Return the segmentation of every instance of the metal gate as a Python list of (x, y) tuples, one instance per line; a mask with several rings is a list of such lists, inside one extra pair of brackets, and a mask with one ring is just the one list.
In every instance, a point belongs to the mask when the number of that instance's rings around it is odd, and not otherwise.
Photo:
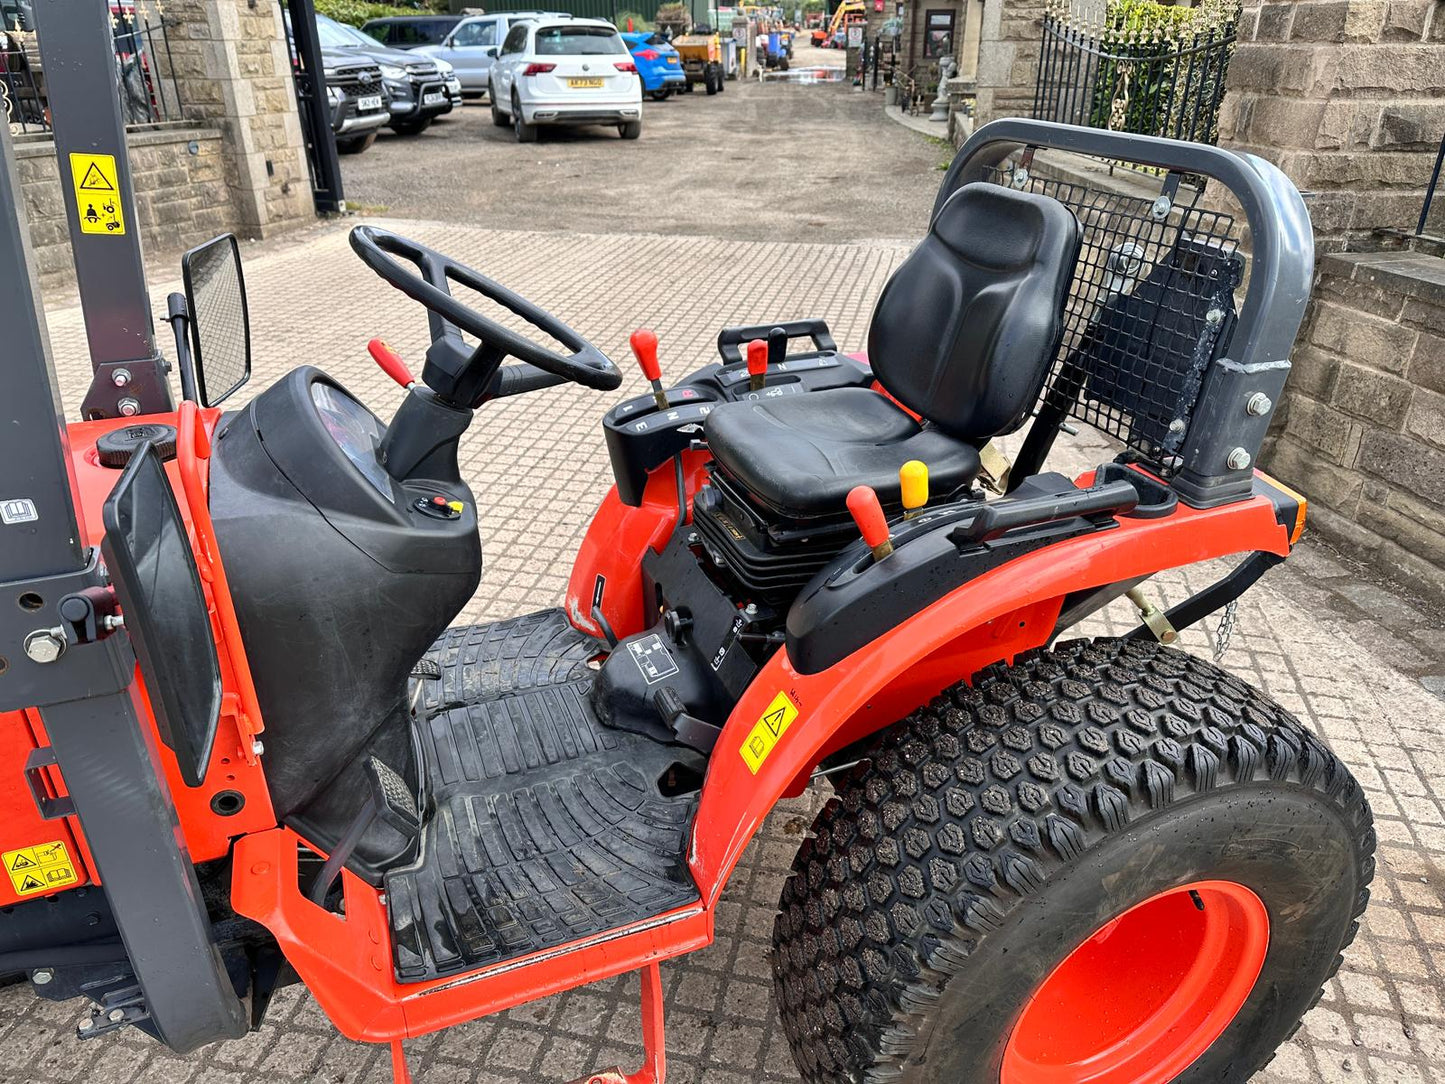
[(281, 0), (289, 55), (315, 207), (320, 213), (336, 213), (345, 209), (341, 172), (332, 124), (331, 110), (312, 0)]

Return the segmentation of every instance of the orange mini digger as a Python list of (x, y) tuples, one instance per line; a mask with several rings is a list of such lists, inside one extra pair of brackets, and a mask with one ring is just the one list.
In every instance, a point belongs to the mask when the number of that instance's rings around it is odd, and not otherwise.
[[(177, 411), (56, 426), (41, 325), (21, 322), (6, 348), (0, 543), (0, 970), (46, 998), (87, 998), (80, 1039), (134, 1026), (182, 1053), (258, 1026), (276, 988), (300, 981), (343, 1035), (391, 1046), (398, 1080), (408, 1077), (401, 1041), (610, 976), (640, 970), (646, 1057), (639, 1071), (597, 1070), (586, 1081), (660, 1082), (665, 1077), (660, 962), (707, 945), (727, 878), (773, 805), (825, 774), (835, 793), (799, 850), (775, 917), (773, 970), (782, 1019), (802, 1080), (990, 1084), (1213, 1084), (1246, 1080), (1292, 1032), (1336, 967), (1368, 898), (1375, 837), (1362, 791), (1323, 742), (1267, 697), (1212, 664), (1160, 643), (1235, 599), (1299, 540), (1305, 502), (1254, 468), (1309, 292), (1314, 248), (1300, 194), (1262, 159), (1200, 145), (1012, 119), (981, 127), (948, 170), (926, 234), (877, 298), (865, 356), (842, 353), (817, 319), (723, 329), (716, 359), (668, 385), (650, 332), (631, 344), (654, 390), (611, 407), (602, 420), (616, 481), (597, 509), (559, 607), (483, 626), (451, 624), (483, 580), (478, 507), (458, 468), (457, 440), (493, 400), (565, 382), (610, 392), (622, 379), (609, 357), (536, 304), (421, 244), (367, 225), (350, 233), (356, 255), (428, 312), (432, 339), (419, 380), (379, 341), (372, 352), (405, 389), (388, 423), (317, 367), (298, 367), (237, 410), (221, 405), (250, 372), (249, 314), (234, 243), (225, 237), (186, 256), (188, 295), (172, 299), (185, 397)], [(1065, 640), (1071, 627), (1160, 571), (1227, 556), (1235, 570), (1117, 640)], [(1047, 156), (1059, 150), (1154, 167), (1161, 180), (1153, 198), (1106, 194), (1049, 178)], [(1074, 478), (1047, 468), (1054, 440), (1071, 418), (1117, 438), (1119, 455)], [(994, 439), (1028, 426), (1011, 472), (982, 473)], [(487, 297), (551, 342), (513, 330), (463, 299)]]

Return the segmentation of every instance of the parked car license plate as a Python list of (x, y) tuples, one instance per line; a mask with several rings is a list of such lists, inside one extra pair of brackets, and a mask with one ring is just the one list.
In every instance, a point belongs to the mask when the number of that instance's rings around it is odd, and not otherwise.
[(430, 92), (423, 95), (423, 105), (431, 105), (444, 104), (447, 100), (447, 96), (445, 92)]
[(580, 89), (587, 89), (600, 88), (604, 86), (604, 80), (601, 78), (584, 78), (572, 77), (567, 80), (569, 87)]
[(382, 106), (382, 99), (380, 95), (370, 95), (372, 96), (359, 97), (357, 101), (357, 108), (359, 112), (365, 112), (379, 110)]

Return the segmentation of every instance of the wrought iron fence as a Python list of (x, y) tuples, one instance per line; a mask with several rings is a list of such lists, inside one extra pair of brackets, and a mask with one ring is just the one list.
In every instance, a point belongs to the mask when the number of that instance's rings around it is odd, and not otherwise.
[[(184, 119), (183, 103), (174, 74), (174, 66), (164, 18), (138, 4), (112, 2), (110, 7), (114, 45), (116, 85), (124, 122), (131, 127)], [(36, 33), (26, 27), (7, 28), (0, 26), (0, 102), (13, 134), (47, 133), (50, 129), (43, 56)]]
[(1445, 197), (1439, 197), (1442, 169), (1445, 164), (1445, 135), (1442, 135), (1440, 147), (1436, 157), (1431, 177), (1427, 187), (1416, 229), (1417, 236), (1429, 236), (1445, 240)]
[(1236, 41), (1235, 29), (1214, 27), (1176, 37), (1157, 29), (1150, 33), (1080, 22), (1065, 14), (1045, 15), (1033, 113), (1034, 118), (1104, 129), (1210, 143), (1217, 142), (1219, 112), (1225, 89), (1227, 69)]

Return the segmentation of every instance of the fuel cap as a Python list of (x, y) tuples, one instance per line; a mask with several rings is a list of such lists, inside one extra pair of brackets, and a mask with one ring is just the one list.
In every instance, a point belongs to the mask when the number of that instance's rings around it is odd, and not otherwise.
[(156, 453), (163, 462), (175, 459), (177, 452), (177, 430), (173, 426), (158, 424), (135, 424), (115, 429), (101, 436), (96, 443), (98, 459), (102, 466), (113, 468), (124, 468), (140, 446), (148, 441), (154, 443)]

